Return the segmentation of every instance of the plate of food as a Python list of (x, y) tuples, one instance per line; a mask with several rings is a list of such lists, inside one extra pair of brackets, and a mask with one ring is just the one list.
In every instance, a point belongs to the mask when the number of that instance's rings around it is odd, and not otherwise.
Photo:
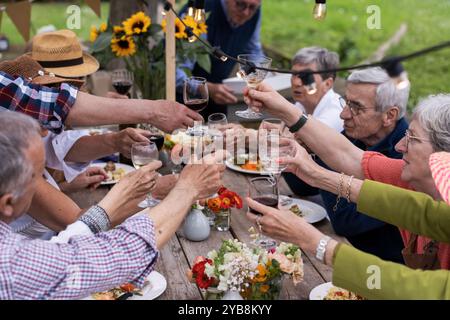
[(327, 213), (325, 209), (319, 205), (315, 203), (305, 200), (287, 197), (285, 196), (280, 196), (280, 204), (279, 208), (283, 210), (289, 210), (295, 214), (305, 219), (309, 223), (316, 223), (322, 220), (327, 217)]
[(310, 291), (309, 300), (364, 300), (364, 298), (354, 293), (344, 289), (335, 286), (330, 282), (328, 282), (315, 287), (311, 292)]
[(102, 182), (101, 185), (108, 185), (117, 183), (122, 178), (127, 174), (133, 171), (135, 171), (135, 168), (126, 164), (116, 163), (115, 163), (111, 161), (107, 162), (100, 162), (91, 164), (91, 167), (100, 167), (104, 169), (108, 175), (108, 179), (107, 180)]
[(270, 175), (270, 173), (264, 170), (263, 165), (258, 158), (257, 162), (249, 160), (249, 154), (244, 154), (225, 161), (225, 165), (230, 169), (238, 172), (250, 174), (263, 175)]
[(167, 286), (167, 282), (164, 276), (154, 270), (147, 278), (145, 282), (144, 287), (141, 289), (136, 288), (134, 285), (128, 283), (104, 292), (95, 293), (81, 300), (152, 300), (157, 298), (166, 290)]

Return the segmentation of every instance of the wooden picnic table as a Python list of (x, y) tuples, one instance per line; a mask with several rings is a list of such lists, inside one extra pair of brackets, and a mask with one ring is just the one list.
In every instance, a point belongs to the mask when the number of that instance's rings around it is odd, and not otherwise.
[[(199, 300), (204, 298), (202, 291), (194, 284), (189, 282), (185, 272), (191, 267), (196, 257), (200, 255), (206, 255), (210, 250), (219, 248), (223, 240), (235, 238), (249, 244), (251, 240), (248, 230), (253, 225), (247, 219), (245, 214), (247, 210), (245, 206), (241, 210), (232, 209), (230, 230), (226, 232), (212, 230), (209, 238), (201, 242), (193, 242), (185, 239), (176, 233), (161, 251), (156, 270), (165, 276), (167, 280), (167, 290), (158, 298), (162, 300)], [(332, 280), (332, 269), (318, 262), (314, 256), (304, 253), (303, 257), (304, 263), (304, 281), (295, 287), (291, 280), (286, 278), (283, 286), (283, 290), (280, 298), (288, 300), (307, 300), (310, 292), (315, 286)], [(249, 179), (255, 176), (235, 172), (227, 169), (224, 176), (224, 186), (242, 195), (248, 194)], [(82, 207), (86, 208), (96, 203), (110, 190), (104, 186), (92, 192), (84, 192), (72, 195), (73, 199)], [(324, 233), (338, 240), (346, 241), (334, 233), (329, 220), (325, 219), (314, 225)], [(293, 193), (282, 178), (280, 184), (280, 192), (284, 195), (289, 195)], [(317, 198), (312, 200), (317, 202)]]

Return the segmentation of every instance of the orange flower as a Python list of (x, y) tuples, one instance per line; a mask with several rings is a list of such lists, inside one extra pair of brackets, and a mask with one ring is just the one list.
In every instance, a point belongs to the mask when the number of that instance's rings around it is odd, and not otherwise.
[(221, 204), (220, 208), (223, 209), (229, 209), (231, 204), (231, 200), (228, 198), (222, 198)]
[(267, 293), (270, 287), (268, 286), (270, 285), (261, 285), (260, 287), (260, 291), (263, 293)]
[(265, 282), (267, 279), (267, 270), (264, 265), (260, 264), (257, 267), (258, 274), (256, 275), (255, 276), (253, 279), (254, 282)]
[(221, 202), (222, 202), (220, 198), (215, 198), (211, 199), (208, 199), (207, 204), (209, 209), (216, 213), (220, 211), (221, 209)]

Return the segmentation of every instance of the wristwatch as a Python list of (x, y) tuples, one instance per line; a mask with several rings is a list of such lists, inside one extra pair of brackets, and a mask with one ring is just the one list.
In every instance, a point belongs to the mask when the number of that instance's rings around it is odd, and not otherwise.
[(309, 118), (308, 117), (304, 112), (302, 115), (296, 123), (290, 127), (289, 126), (289, 130), (291, 133), (295, 133), (303, 127), (306, 123)]
[(320, 262), (325, 263), (325, 257), (326, 249), (328, 242), (332, 239), (328, 236), (324, 236), (319, 242), (319, 243), (316, 250), (316, 257)]

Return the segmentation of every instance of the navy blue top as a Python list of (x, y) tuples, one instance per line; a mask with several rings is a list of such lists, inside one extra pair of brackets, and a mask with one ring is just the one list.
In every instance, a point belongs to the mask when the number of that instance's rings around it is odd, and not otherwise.
[[(332, 211), (336, 202), (337, 196), (331, 193), (321, 190), (320, 192), (333, 227), (336, 233), (347, 238), (353, 246), (365, 252), (376, 255), (382, 259), (390, 261), (403, 263), (401, 252), (404, 246), (401, 236), (397, 227), (358, 212), (357, 213), (356, 204), (351, 203), (347, 203), (346, 199), (341, 199), (336, 212)], [(399, 159), (403, 156), (394, 149), (395, 145), (403, 138), (408, 127), (407, 121), (403, 118), (398, 121), (394, 130), (383, 140), (375, 146), (368, 147), (360, 141), (350, 139), (354, 145), (364, 150), (379, 152), (391, 158)], [(325, 166), (322, 161), (321, 165)]]

